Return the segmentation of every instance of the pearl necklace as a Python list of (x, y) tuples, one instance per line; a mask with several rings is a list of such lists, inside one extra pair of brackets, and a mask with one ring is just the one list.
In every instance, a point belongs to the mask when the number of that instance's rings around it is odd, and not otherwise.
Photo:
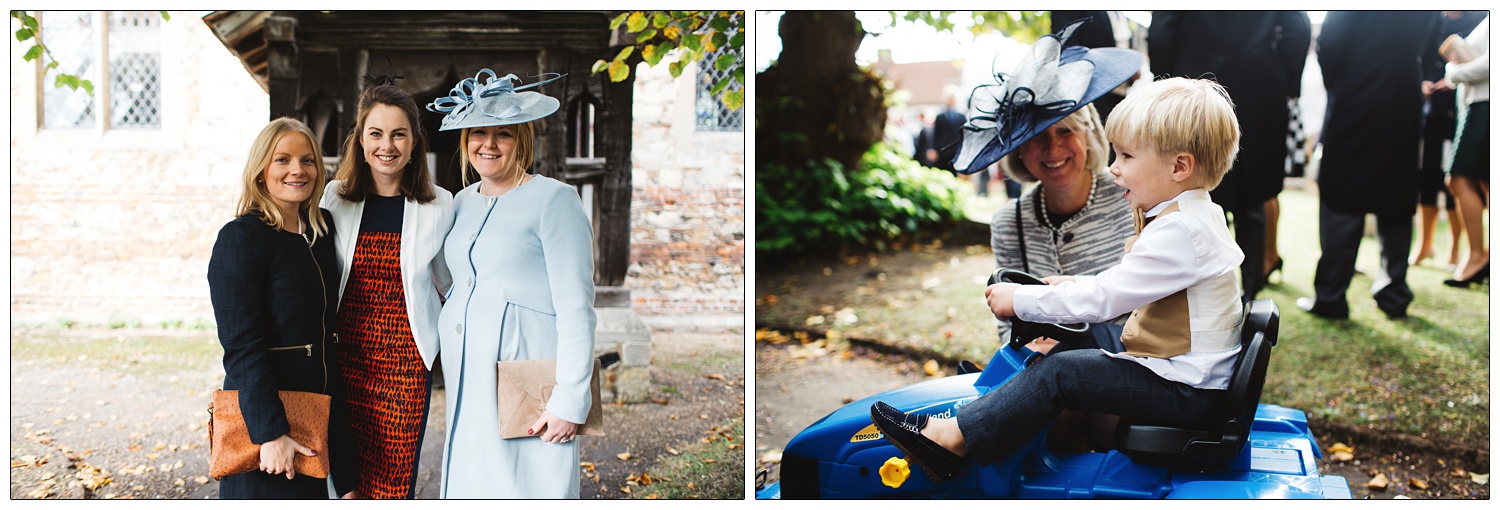
[[(1046, 205), (1045, 188), (1039, 188), (1038, 192), (1041, 208), (1040, 219), (1044, 226), (1056, 233), (1061, 229), (1057, 226), (1052, 225), (1049, 216), (1049, 212)], [(1092, 203), (1097, 185), (1097, 180), (1090, 179), (1091, 186), (1089, 194), (1083, 207), (1073, 214), (1076, 215), (1088, 209)]]

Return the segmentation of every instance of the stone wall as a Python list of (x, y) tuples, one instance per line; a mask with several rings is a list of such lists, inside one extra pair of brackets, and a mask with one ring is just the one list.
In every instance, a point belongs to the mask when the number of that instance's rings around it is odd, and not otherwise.
[[(217, 230), (232, 217), (250, 142), (269, 119), (268, 96), (200, 19), (203, 13), (176, 12), (162, 27), (162, 126), (152, 131), (38, 129), (36, 66), (20, 59), (28, 45), (12, 44), (10, 215), (12, 323), (157, 324), (213, 320), (205, 273)], [(635, 97), (634, 186), (631, 265), (625, 284), (632, 289), (633, 307), (654, 328), (719, 329), (744, 326), (745, 266), (744, 133), (697, 133), (693, 128), (691, 71), (673, 81), (663, 65), (655, 70), (641, 65)]]
[(631, 263), (625, 284), (631, 288), (634, 307), (652, 327), (704, 329), (744, 327), (746, 226), (745, 209), (745, 132), (700, 132), (694, 128), (694, 69), (684, 70), (681, 77), (673, 81), (664, 63), (655, 68), (637, 65), (634, 121)]

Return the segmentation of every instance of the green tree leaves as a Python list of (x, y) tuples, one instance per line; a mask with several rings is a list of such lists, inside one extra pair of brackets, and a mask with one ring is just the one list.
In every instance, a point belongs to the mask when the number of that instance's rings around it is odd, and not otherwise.
[(713, 85), (712, 92), (718, 94), (725, 105), (737, 111), (744, 105), (744, 11), (634, 11), (620, 14), (611, 20), (609, 27), (614, 30), (624, 25), (628, 34), (635, 34), (634, 43), (626, 47), (611, 60), (599, 60), (592, 67), (592, 73), (606, 72), (611, 82), (621, 82), (629, 77), (631, 66), (627, 61), (638, 48), (642, 62), (653, 67), (667, 60), (668, 70), (674, 78), (678, 78), (689, 63), (700, 61), (708, 54), (722, 48), (731, 49), (710, 63), (716, 70), (730, 72)]
[[(23, 11), (10, 11), (11, 18), (18, 21), (22, 26), (14, 34), (18, 42), (32, 41), (32, 45), (23, 55), (23, 60), (29, 62), (45, 55), (47, 64), (43, 68), (44, 74), (58, 68), (59, 64), (47, 48), (37, 36), (40, 32), (39, 20)], [(93, 96), (93, 84), (88, 80), (70, 74), (58, 72), (54, 82), (54, 87), (59, 88), (66, 86), (73, 90), (83, 87), (89, 95)], [(162, 16), (167, 17), (164, 11)]]

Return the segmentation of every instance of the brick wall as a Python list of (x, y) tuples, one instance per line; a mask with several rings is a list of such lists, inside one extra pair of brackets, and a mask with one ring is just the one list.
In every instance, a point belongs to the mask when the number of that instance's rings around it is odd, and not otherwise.
[(704, 324), (744, 326), (745, 305), (745, 132), (703, 132), (694, 130), (694, 70), (686, 70), (678, 80), (673, 80), (663, 64), (656, 68), (639, 65), (635, 95), (633, 165), (634, 192), (632, 205), (631, 264), (625, 284), (632, 288), (633, 307), (655, 326), (685, 327)]
[[(217, 230), (232, 217), (248, 145), (269, 118), (267, 96), (195, 13), (176, 13), (161, 28), (161, 127), (154, 130), (38, 129), (36, 66), (19, 58), (29, 45), (11, 44), (11, 156), (10, 189), (12, 322), (50, 322), (67, 319), (86, 323), (184, 321), (213, 320), (206, 281), (207, 261)], [(95, 78), (96, 93), (103, 87)]]

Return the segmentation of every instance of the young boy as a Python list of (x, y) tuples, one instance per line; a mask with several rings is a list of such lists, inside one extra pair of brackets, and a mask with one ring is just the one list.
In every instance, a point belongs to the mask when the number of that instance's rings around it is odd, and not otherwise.
[[(1046, 279), (1051, 285), (994, 284), (985, 293), (994, 316), (1043, 323), (1091, 322), (1095, 345), (1053, 352), (1006, 383), (966, 405), (951, 420), (905, 414), (879, 401), (871, 407), (873, 423), (937, 482), (950, 478), (967, 456), (983, 465), (1008, 457), (1033, 440), (1065, 409), (1191, 423), (1207, 419), (1224, 396), (1240, 345), (1236, 333), (1242, 311), (1236, 269), (1244, 258), (1226, 226), (1222, 209), (1210, 200), (1209, 191), (1219, 184), (1238, 152), (1239, 132), (1233, 106), (1223, 88), (1212, 81), (1174, 78), (1145, 85), (1122, 101), (1111, 114), (1105, 131), (1117, 157), (1110, 169), (1135, 215), (1137, 235), (1126, 242), (1126, 254), (1119, 264), (1094, 276), (1059, 276)], [(1134, 309), (1123, 328), (1103, 321)]]

